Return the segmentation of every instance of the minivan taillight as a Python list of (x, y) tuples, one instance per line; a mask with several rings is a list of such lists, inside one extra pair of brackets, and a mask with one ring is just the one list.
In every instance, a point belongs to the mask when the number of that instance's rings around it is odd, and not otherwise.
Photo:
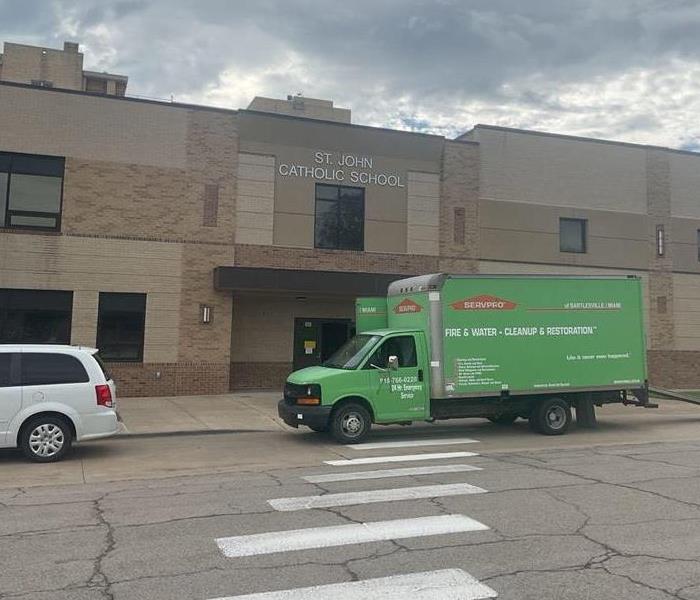
[(96, 395), (97, 405), (112, 408), (113, 402), (110, 387), (104, 384), (102, 385), (98, 385), (95, 387), (96, 391)]

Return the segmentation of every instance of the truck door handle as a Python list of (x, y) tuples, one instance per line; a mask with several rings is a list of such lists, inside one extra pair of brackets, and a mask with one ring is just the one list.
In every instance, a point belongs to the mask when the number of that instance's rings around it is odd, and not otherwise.
[(418, 381), (422, 382), (423, 380), (423, 369), (418, 369), (417, 377)]

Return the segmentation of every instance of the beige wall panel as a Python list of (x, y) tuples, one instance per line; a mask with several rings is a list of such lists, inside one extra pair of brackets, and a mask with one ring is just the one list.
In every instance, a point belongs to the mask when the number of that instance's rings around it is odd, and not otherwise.
[(676, 218), (671, 220), (671, 230), (670, 234), (667, 238), (674, 269), (680, 271), (700, 272), (700, 261), (698, 255), (699, 251), (698, 238), (698, 231), (700, 231), (700, 220), (690, 219), (680, 219)]
[(267, 229), (237, 228), (236, 241), (239, 244), (271, 245), (273, 244), (273, 237), (271, 231)]
[(275, 167), (275, 157), (271, 155), (245, 152), (241, 152), (239, 155), (239, 164), (244, 165), (262, 166)]
[(274, 198), (274, 181), (258, 181), (244, 178), (239, 171), (238, 194), (242, 196), (248, 196), (265, 197)]
[(671, 208), (671, 214), (675, 217), (681, 217), (700, 218), (700, 155), (689, 155), (678, 153), (668, 153), (670, 166)]
[(260, 229), (266, 231), (271, 235), (273, 226), (273, 215), (269, 213), (257, 212), (239, 212), (237, 215), (237, 230), (239, 231), (245, 229)]
[(439, 209), (427, 211), (425, 210), (415, 210), (409, 209), (408, 214), (408, 222), (412, 225), (438, 227), (439, 225), (440, 216)]
[(271, 156), (253, 155), (246, 153), (238, 153), (239, 166), (238, 171), (238, 179), (236, 221), (236, 242), (246, 244), (272, 245), (274, 241), (275, 174), (274, 166), (275, 158)]
[(420, 255), (437, 256), (439, 253), (439, 241), (435, 240), (426, 240), (412, 239), (408, 245), (408, 253), (415, 255)]
[[(258, 165), (239, 162), (239, 169), (238, 173), (240, 178), (253, 181), (264, 182), (274, 182), (274, 169), (271, 169), (269, 165)], [(245, 156), (245, 154), (241, 154), (240, 156)], [(273, 162), (274, 164), (274, 158), (272, 158)]]
[(187, 110), (170, 106), (36, 89), (17, 88), (0, 85), (0, 138), (3, 150), (73, 157), (93, 161), (104, 161), (166, 167), (184, 167), (186, 159)]
[(276, 212), (274, 219), (274, 245), (281, 246), (304, 248), (314, 248), (314, 219), (313, 215), (292, 214), (288, 213)]
[(98, 313), (98, 305), (99, 293), (95, 290), (82, 290), (73, 293), (73, 304), (71, 330), (71, 344), (76, 345), (80, 345), (92, 347), (96, 347), (96, 336)]
[(386, 221), (377, 221), (365, 220), (365, 251), (370, 252), (378, 252), (398, 254), (402, 254), (406, 252), (406, 244), (407, 244), (405, 223), (394, 223)]
[(440, 210), (440, 198), (431, 198), (415, 196), (408, 196), (407, 205), (408, 211), (416, 210), (415, 211), (435, 212), (439, 218)]
[(250, 196), (239, 195), (237, 199), (237, 208), (239, 212), (252, 212), (272, 215), (274, 208), (274, 198), (270, 197)]
[(675, 273), (673, 277), (673, 304), (675, 349), (700, 351), (700, 275)]
[(586, 207), (591, 209), (614, 210), (643, 214), (647, 212), (646, 193), (646, 149), (579, 140), (574, 140), (550, 136), (477, 128), (474, 139), (480, 143), (481, 169), (481, 197), (486, 199), (568, 207)]
[(406, 195), (404, 189), (387, 191), (384, 190), (380, 191), (374, 188), (367, 188), (365, 196), (365, 220), (374, 220), (406, 223), (407, 213)]
[(233, 304), (233, 323), (231, 339), (231, 362), (291, 362), (293, 357), (294, 318), (354, 318), (354, 299), (340, 300), (315, 300), (297, 301), (292, 298), (261, 297), (235, 297)]

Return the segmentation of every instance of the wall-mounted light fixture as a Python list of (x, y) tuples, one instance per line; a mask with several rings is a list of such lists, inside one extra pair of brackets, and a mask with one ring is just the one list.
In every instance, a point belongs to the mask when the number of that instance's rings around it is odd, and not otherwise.
[(658, 257), (664, 256), (665, 250), (665, 240), (664, 225), (656, 225), (656, 251)]
[(209, 324), (212, 319), (212, 310), (211, 306), (200, 304), (200, 316), (202, 324)]

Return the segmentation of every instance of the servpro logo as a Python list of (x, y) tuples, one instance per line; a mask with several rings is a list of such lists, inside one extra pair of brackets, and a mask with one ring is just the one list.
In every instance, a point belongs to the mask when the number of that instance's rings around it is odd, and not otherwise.
[(394, 307), (393, 311), (397, 314), (413, 313), (417, 313), (422, 311), (422, 306), (410, 299), (405, 299)]
[(517, 304), (513, 302), (489, 295), (481, 295), (457, 301), (451, 304), (451, 307), (455, 310), (512, 310), (516, 308)]

